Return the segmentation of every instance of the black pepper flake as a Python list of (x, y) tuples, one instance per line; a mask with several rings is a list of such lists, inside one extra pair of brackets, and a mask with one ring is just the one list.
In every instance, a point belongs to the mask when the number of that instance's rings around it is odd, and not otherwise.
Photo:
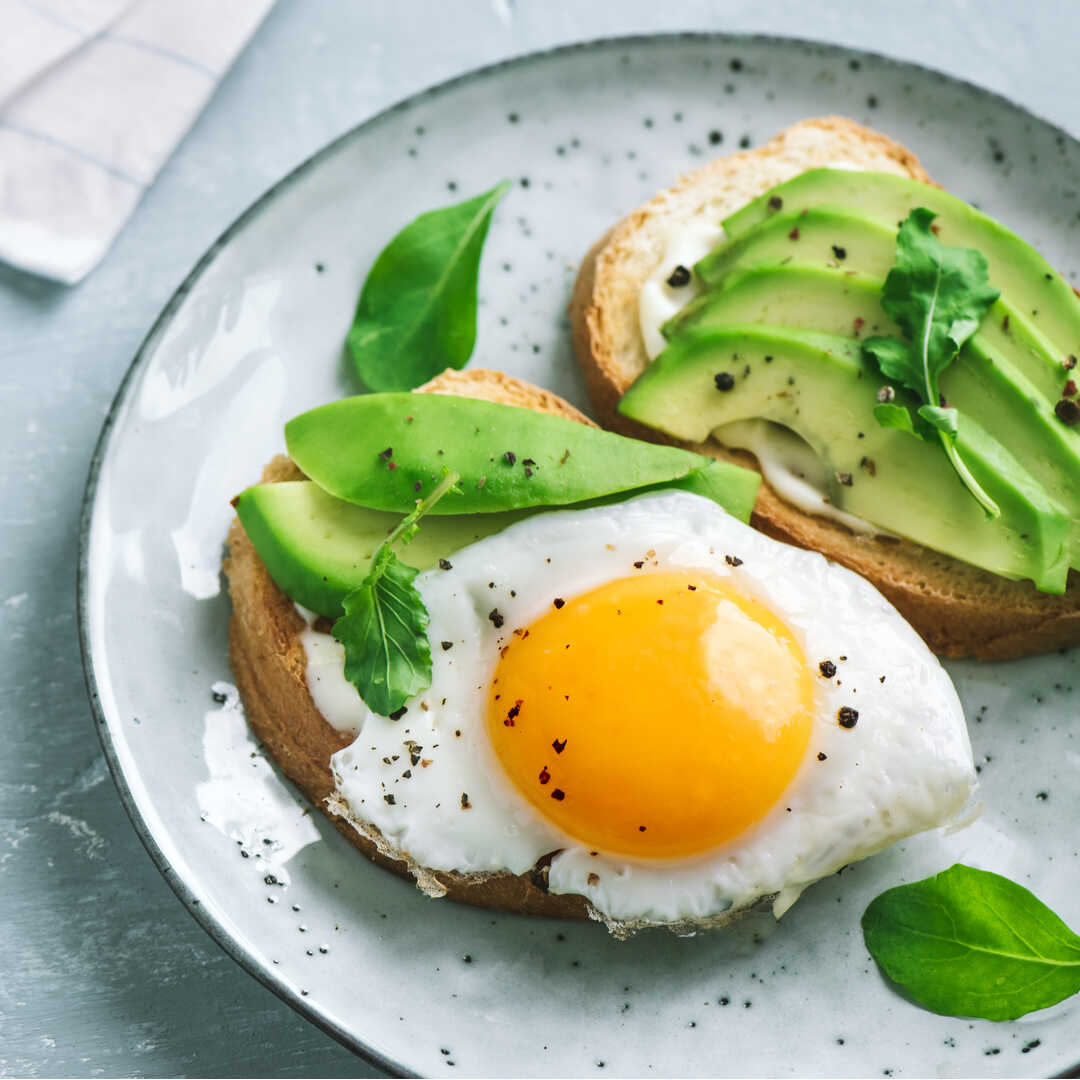
[(838, 710), (837, 717), (840, 726), (849, 729), (853, 728), (856, 724), (858, 719), (858, 711), (848, 706), (843, 706)]
[(697, 590), (697, 586), (690, 584), (687, 587), (688, 591), (695, 591)]
[(385, 460), (389, 460), (393, 455), (393, 451), (392, 446), (388, 446), (385, 450), (381, 451), (378, 455), (381, 459)]
[(508, 465), (513, 466), (516, 462), (517, 458), (515, 453), (511, 451), (506, 451), (503, 456), (503, 459)]
[(453, 642), (443, 640), (441, 644), (443, 651), (447, 651), (452, 648)]
[(823, 752), (819, 752), (817, 755), (817, 760), (820, 762), (827, 760), (827, 755)]
[(512, 707), (508, 710), (507, 717), (503, 724), (506, 726), (514, 726), (515, 719), (520, 713), (523, 702), (523, 699), (517, 699)]
[(560, 609), (565, 606), (566, 601), (562, 598), (557, 598), (553, 599), (553, 604), (556, 609)]
[(835, 677), (837, 670), (836, 665), (830, 660), (826, 659), (819, 663), (819, 670), (821, 675), (825, 678), (830, 679)]
[(556, 788), (551, 792), (551, 797), (557, 801), (563, 801), (565, 798), (565, 793), (561, 788)]
[(420, 492), (422, 488), (422, 482), (418, 481), (414, 483), (414, 491)]
[(384, 801), (389, 805), (396, 805), (396, 800), (394, 794), (384, 794)]
[(638, 827), (638, 831), (642, 833), (646, 832), (648, 828), (644, 825), (639, 825)]
[(400, 719), (407, 711), (407, 706), (403, 706), (388, 715), (388, 718), (395, 721)]
[(488, 617), (495, 627), (498, 628), (502, 627), (505, 621), (503, 615), (499, 612), (497, 608), (493, 608)]
[(524, 473), (527, 478), (531, 478), (533, 474), (533, 469), (527, 465), (524, 469)]
[(452, 569), (452, 563), (448, 560), (444, 558), (439, 558), (438, 565), (441, 570), (447, 571)]
[(896, 398), (895, 390), (892, 386), (884, 385), (877, 392), (876, 398), (879, 403), (890, 403)]
[(681, 264), (675, 266), (667, 281), (668, 286), (677, 288), (686, 286), (691, 281), (691, 271), (685, 266)]
[(521, 461), (523, 465), (528, 467), (537, 465), (534, 459), (529, 458), (525, 458)]
[(546, 785), (551, 780), (551, 775), (546, 765), (541, 770), (538, 777), (539, 783), (542, 785)]
[(227, 700), (227, 695), (219, 691), (212, 691), (212, 699), (216, 704), (221, 705), (225, 704)]
[(590, 886), (594, 886), (598, 884), (600, 880), (600, 878), (598, 874), (594, 872), (590, 872), (587, 877), (587, 882)]
[(1062, 360), (1062, 366), (1067, 370), (1073, 370), (1077, 365), (1077, 357), (1071, 354)]
[(777, 211), (781, 209), (783, 205), (783, 201), (781, 197), (773, 194), (768, 201), (768, 206), (770, 210)]
[(860, 459), (860, 467), (867, 471), (871, 477), (876, 476), (876, 464), (873, 459), (865, 456)]
[(634, 568), (641, 569), (644, 565), (644, 561), (642, 560), (640, 561), (635, 561), (633, 564)]
[(853, 486), (853, 478), (851, 472), (837, 471), (835, 474), (836, 481), (843, 486), (849, 487)]
[(1076, 396), (1077, 392), (1077, 383), (1071, 378), (1066, 381), (1063, 390), (1063, 396), (1068, 397)]
[(846, 250), (844, 247), (837, 245), (832, 245), (832, 250), (836, 259), (841, 260), (846, 259)]
[(729, 555), (725, 555), (725, 560), (726, 564), (733, 567), (737, 567), (743, 564), (743, 560), (737, 556)]
[(1055, 406), (1055, 414), (1060, 421), (1066, 425), (1071, 427), (1077, 424), (1080, 419), (1080, 404), (1073, 400), (1068, 398), (1062, 398)]
[(462, 809), (471, 809), (471, 804), (467, 793), (463, 792), (460, 801), (460, 805)]
[(794, 227), (788, 235), (788, 238), (791, 240), (796, 241), (800, 239), (800, 231), (798, 227)]
[(714, 377), (714, 382), (717, 390), (725, 392), (732, 390), (735, 385), (735, 377), (729, 372), (719, 372)]
[(561, 754), (564, 750), (567, 744), (567, 739), (560, 740), (556, 738), (551, 745), (557, 754)]

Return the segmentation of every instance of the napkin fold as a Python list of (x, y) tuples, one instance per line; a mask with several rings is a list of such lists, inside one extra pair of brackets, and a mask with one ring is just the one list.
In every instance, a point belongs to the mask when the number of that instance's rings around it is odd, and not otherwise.
[(273, 4), (274, 0), (0, 0), (0, 261), (71, 285), (78, 282), (97, 265), (180, 140), (193, 124), (223, 76)]

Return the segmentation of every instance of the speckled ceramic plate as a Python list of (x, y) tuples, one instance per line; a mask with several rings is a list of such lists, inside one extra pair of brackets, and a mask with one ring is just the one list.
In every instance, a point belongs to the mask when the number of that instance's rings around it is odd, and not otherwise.
[(98, 448), (85, 504), (80, 601), (88, 683), (104, 745), (127, 806), (153, 857), (194, 916), (250, 972), (326, 1030), (386, 1070), (441, 1075), (1047, 1075), (1080, 1061), (1080, 999), (1002, 1026), (938, 1017), (910, 1005), (885, 984), (863, 947), (858, 918), (874, 894), (962, 860), (1018, 879), (1079, 926), (1080, 741), (1076, 738), (1075, 654), (1000, 665), (950, 664), (967, 709), (987, 809), (980, 823), (954, 835), (915, 838), (812, 888), (778, 925), (768, 915), (750, 918), (730, 932), (684, 939), (654, 932), (620, 944), (599, 927), (494, 915), (422, 897), (413, 887), (367, 863), (283, 781), (245, 729), (225, 654), (229, 605), (218, 570), (232, 495), (251, 482), (282, 443), (282, 421), (303, 409), (350, 392), (340, 347), (364, 274), (392, 232), (419, 213), (512, 176), (515, 188), (498, 209), (484, 257), (476, 362), (532, 379), (585, 406), (564, 317), (575, 268), (590, 242), (628, 209), (715, 153), (756, 145), (798, 118), (836, 112), (870, 123), (911, 146), (946, 187), (1014, 226), (1073, 278), (1080, 267), (1080, 144), (992, 94), (919, 68), (835, 48), (777, 39), (692, 36), (609, 41), (555, 51), (480, 71), (413, 98), (357, 128), (307, 162), (256, 203), (201, 260), (158, 320), (121, 387)]

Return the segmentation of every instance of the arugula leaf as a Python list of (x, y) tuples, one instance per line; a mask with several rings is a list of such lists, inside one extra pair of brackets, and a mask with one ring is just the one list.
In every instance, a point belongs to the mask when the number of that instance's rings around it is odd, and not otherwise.
[(958, 864), (931, 878), (885, 891), (870, 903), (861, 921), (867, 949), (888, 977), (924, 1008), (943, 1015), (1009, 1020), (1048, 1007), (1080, 991), (1080, 937), (1028, 890), (1002, 876)]
[(411, 390), (448, 367), (461, 368), (467, 363), (475, 344), (479, 261), (494, 208), (511, 186), (506, 180), (489, 191), (455, 205), (424, 213), (398, 233), (377, 258), (365, 281), (345, 346), (360, 378), (372, 390)]
[(907, 406), (888, 403), (880, 403), (875, 406), (874, 415), (880, 426), (887, 428), (897, 428), (922, 439), (926, 441), (932, 441), (935, 437), (934, 433), (935, 429), (924, 420), (918, 411), (914, 415)]
[(365, 704), (380, 715), (391, 716), (409, 698), (431, 685), (432, 666), (427, 631), (429, 616), (414, 581), (420, 571), (401, 562), (391, 547), (397, 540), (408, 543), (417, 532), (419, 519), (458, 483), (458, 473), (448, 472), (438, 486), (407, 515), (379, 546), (373, 556), (371, 569), (360, 586), (345, 596), (342, 604), (345, 614), (335, 622), (331, 633), (345, 648), (345, 676), (356, 687)]
[(957, 413), (942, 402), (938, 388), (939, 377), (978, 328), (980, 321), (1001, 293), (989, 284), (986, 259), (977, 250), (943, 245), (933, 233), (934, 212), (922, 207), (913, 209), (898, 231), (896, 263), (885, 280), (881, 301), (884, 311), (901, 327), (909, 342), (893, 337), (873, 337), (864, 342), (863, 352), (875, 361), (884, 376), (913, 392), (923, 403), (916, 413), (926, 424), (904, 424), (894, 409), (875, 409), (875, 415), (883, 426), (900, 427), (927, 441), (938, 440), (963, 483), (991, 518), (1001, 515), (998, 506), (975, 479), (956, 451)]

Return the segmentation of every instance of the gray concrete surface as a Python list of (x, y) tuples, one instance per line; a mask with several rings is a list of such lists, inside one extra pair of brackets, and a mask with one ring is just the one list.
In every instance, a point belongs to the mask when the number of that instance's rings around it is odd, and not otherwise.
[(76, 631), (74, 589), (80, 502), (93, 445), (117, 385), (148, 326), (194, 261), (239, 212), (277, 178), (335, 135), (412, 92), (478, 65), (549, 46), (607, 35), (683, 29), (782, 33), (862, 47), (931, 65), (995, 90), (1080, 135), (1080, 79), (1076, 62), (1080, 10), (1044, 0), (1019, 4), (1006, 0), (909, 0), (904, 5), (838, 0), (686, 0), (673, 4), (620, 0), (281, 0), (144, 201), (104, 264), (79, 288), (60, 287), (0, 268), (0, 735), (0, 1075), (379, 1076), (280, 1002), (226, 957), (183, 910), (139, 844), (108, 775), (85, 698)]

